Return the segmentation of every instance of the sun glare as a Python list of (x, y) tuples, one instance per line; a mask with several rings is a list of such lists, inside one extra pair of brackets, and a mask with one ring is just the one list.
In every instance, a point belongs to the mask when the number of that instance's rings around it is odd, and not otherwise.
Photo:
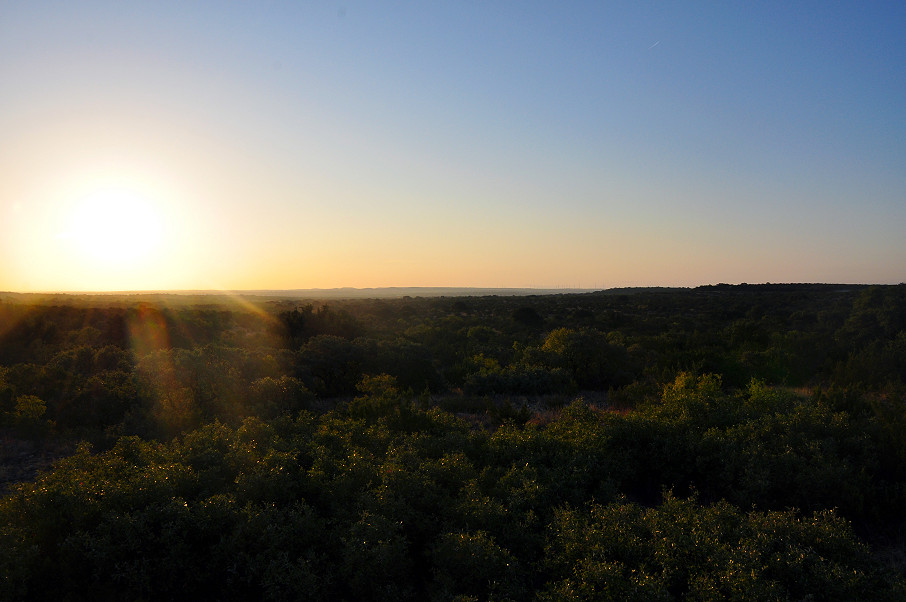
[(63, 237), (71, 251), (77, 254), (82, 261), (97, 267), (116, 267), (145, 262), (152, 259), (162, 246), (164, 234), (164, 222), (158, 207), (148, 198), (137, 192), (126, 189), (103, 189), (91, 192), (73, 203)]
[(6, 266), (18, 288), (24, 291), (61, 292), (83, 292), (185, 289), (196, 287), (204, 280), (213, 259), (207, 224), (200, 216), (197, 200), (201, 195), (167, 174), (144, 174), (139, 169), (107, 168), (108, 174), (95, 167), (76, 166), (80, 169), (59, 169), (39, 187), (21, 192), (13, 198), (14, 205), (5, 222), (0, 218), (0, 249), (8, 260)]

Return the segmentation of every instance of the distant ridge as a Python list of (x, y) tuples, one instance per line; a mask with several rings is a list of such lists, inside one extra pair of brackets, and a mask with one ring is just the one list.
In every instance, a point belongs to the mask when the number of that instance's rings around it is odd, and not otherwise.
[(737, 294), (744, 293), (801, 290), (847, 292), (873, 285), (868, 284), (800, 283), (726, 284), (721, 283), (692, 287), (621, 287), (602, 289), (568, 288), (519, 288), (443, 287), (387, 287), (365, 288), (346, 287), (336, 288), (234, 290), (200, 290), (92, 291), (42, 292), (26, 293), (0, 290), (0, 301), (48, 304), (65, 303), (69, 300), (92, 303), (108, 303), (165, 302), (179, 304), (225, 304), (270, 301), (369, 299), (388, 299), (410, 297), (455, 297), (568, 295), (577, 294), (617, 295), (652, 294), (688, 291), (703, 294)]
[(184, 301), (190, 298), (219, 297), (245, 298), (264, 297), (271, 299), (357, 299), (380, 298), (425, 297), (495, 296), (520, 296), (566, 294), (598, 293), (599, 289), (559, 288), (491, 288), (467, 287), (389, 287), (367, 288), (341, 287), (337, 288), (234, 290), (154, 290), (132, 291), (71, 291), (23, 293), (0, 291), (0, 299), (15, 300), (39, 300), (43, 302), (51, 302), (57, 299), (76, 297), (102, 297), (136, 301), (144, 299), (179, 298)]
[(258, 290), (231, 291), (232, 294), (277, 297), (348, 298), (395, 298), (408, 296), (413, 297), (469, 296), (487, 296), (492, 295), (513, 296), (543, 295), (593, 292), (598, 289), (558, 288), (490, 288), (468, 287), (385, 287), (367, 288), (343, 287), (342, 288), (320, 289)]

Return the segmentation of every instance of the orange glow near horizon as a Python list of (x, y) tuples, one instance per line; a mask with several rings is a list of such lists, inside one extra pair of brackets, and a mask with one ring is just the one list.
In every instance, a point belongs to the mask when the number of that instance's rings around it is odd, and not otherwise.
[(4, 239), (8, 288), (22, 292), (90, 292), (198, 288), (198, 260), (208, 240), (202, 235), (196, 210), (187, 195), (167, 186), (164, 179), (137, 175), (137, 170), (112, 170), (106, 176), (100, 168), (75, 174), (62, 172), (47, 185), (20, 192), (10, 214)]

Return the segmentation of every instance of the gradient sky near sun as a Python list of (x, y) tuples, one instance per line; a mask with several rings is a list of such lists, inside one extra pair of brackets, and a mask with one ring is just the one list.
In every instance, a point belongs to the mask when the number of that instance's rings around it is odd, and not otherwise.
[(2, 2), (0, 9), (0, 290), (275, 289), (354, 286), (599, 287), (754, 282), (902, 282), (906, 270), (906, 2), (490, 2)]

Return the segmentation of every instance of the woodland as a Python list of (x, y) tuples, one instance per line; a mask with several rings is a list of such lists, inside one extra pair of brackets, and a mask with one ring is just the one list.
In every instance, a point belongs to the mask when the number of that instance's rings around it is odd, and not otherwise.
[(575, 294), (326, 299), (195, 296), (0, 296), (0, 599), (63, 600), (903, 600), (906, 591), (906, 286), (766, 285), (711, 285), (688, 289), (621, 289)]

